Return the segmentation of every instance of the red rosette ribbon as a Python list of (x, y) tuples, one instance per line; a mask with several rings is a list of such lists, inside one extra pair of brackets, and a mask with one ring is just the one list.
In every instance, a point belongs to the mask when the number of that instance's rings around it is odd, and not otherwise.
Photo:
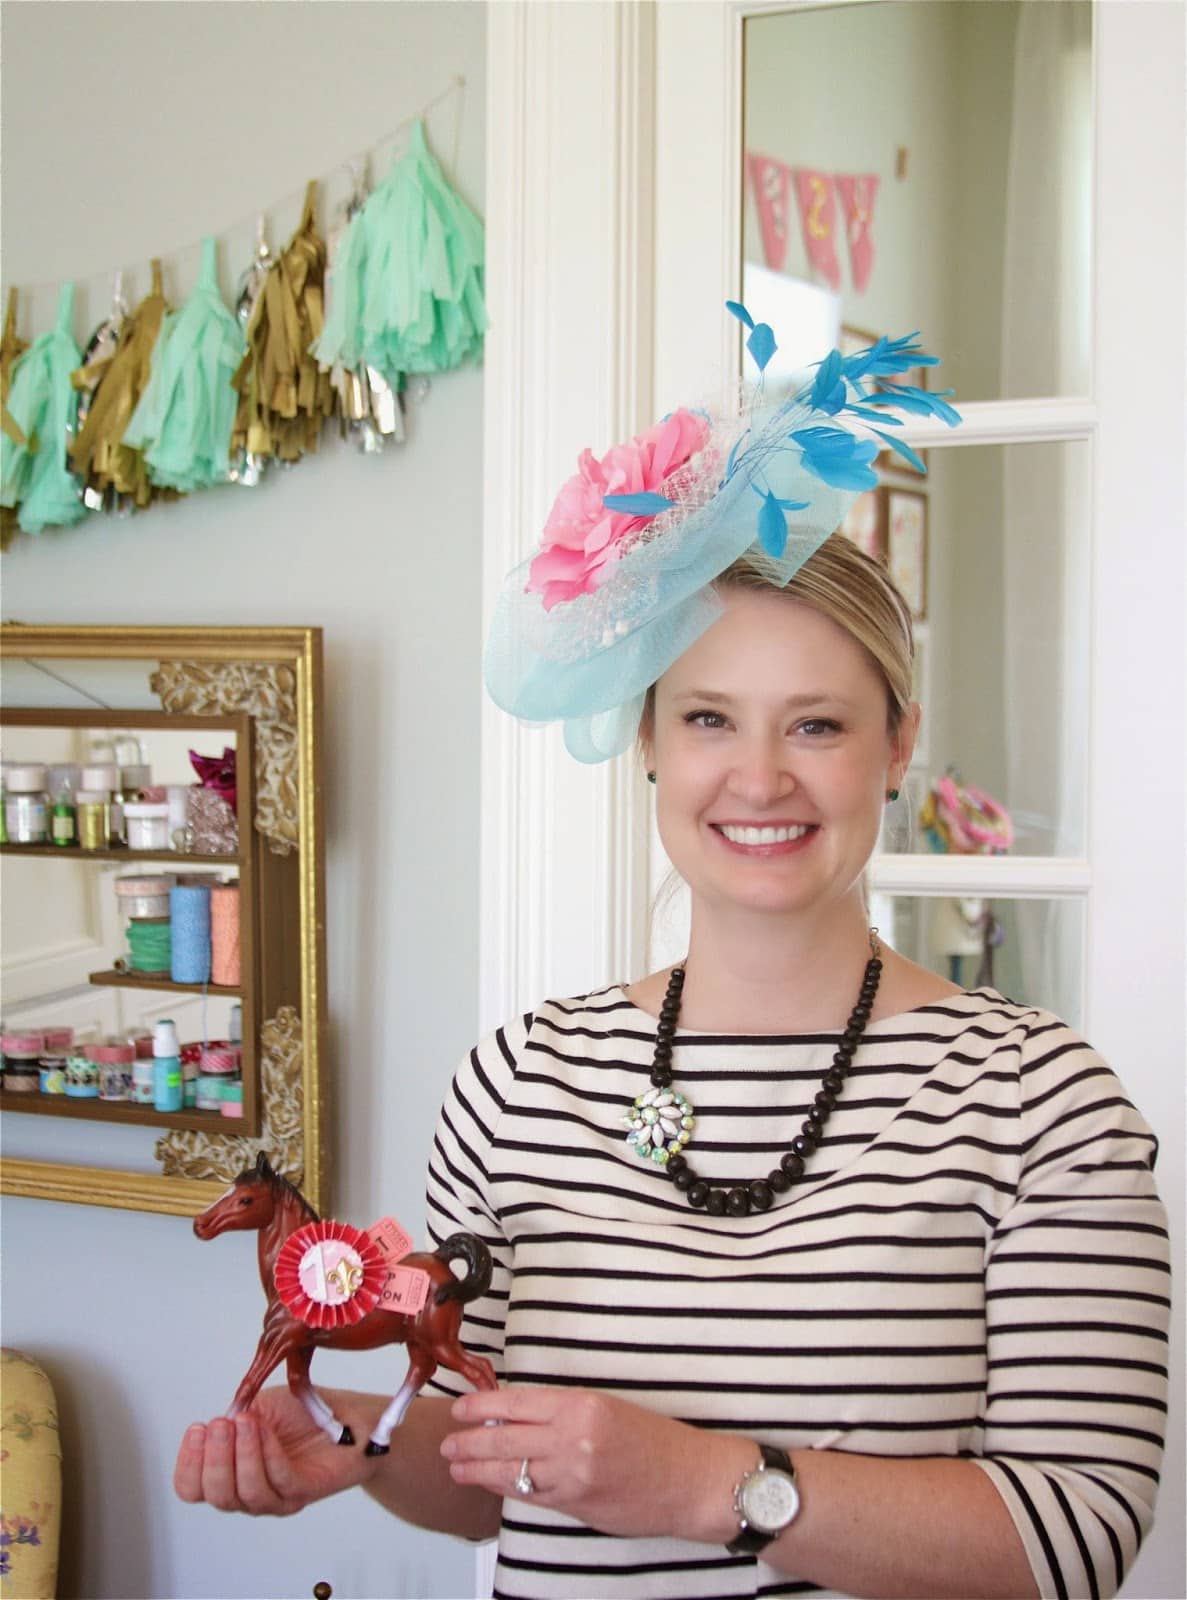
[(389, 1270), (384, 1257), (369, 1234), (346, 1223), (329, 1220), (309, 1223), (288, 1236), (277, 1256), (273, 1272), (275, 1287), (284, 1306), (303, 1323), (317, 1329), (334, 1329), (358, 1323), (376, 1307)]

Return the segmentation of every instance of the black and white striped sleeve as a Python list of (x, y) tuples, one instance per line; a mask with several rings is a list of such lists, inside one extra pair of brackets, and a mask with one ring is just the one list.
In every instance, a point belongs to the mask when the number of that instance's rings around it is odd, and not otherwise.
[[(530, 1014), (496, 1030), (471, 1051), (456, 1072), (441, 1110), (428, 1165), (426, 1210), (428, 1231), (434, 1248), (460, 1230), (478, 1236), (492, 1253), (493, 1273), (489, 1291), (466, 1306), (460, 1336), (468, 1352), (487, 1357), (502, 1380), (505, 1323), (510, 1281), (510, 1253), (497, 1211), (489, 1196), (488, 1152), (532, 1021)], [(462, 1377), (441, 1367), (425, 1391), (456, 1397), (470, 1388)]]
[(1115, 1595), (1152, 1519), (1165, 1431), (1169, 1305), (1169, 1257), (1166, 1218), (1152, 1175), (1157, 1141), (1100, 1057), (1059, 1020), (1040, 1012), (1029, 1027), (1021, 1059), (1022, 1168), (1016, 1196), (993, 1233), (986, 1265), (987, 1393), (981, 1466), (1001, 1493), (1023, 1541), (1039, 1591), (1046, 1598)]

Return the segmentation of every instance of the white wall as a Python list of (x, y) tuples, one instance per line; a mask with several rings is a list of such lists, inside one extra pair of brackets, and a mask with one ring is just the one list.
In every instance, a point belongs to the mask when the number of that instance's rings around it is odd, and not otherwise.
[[(408, 446), (373, 460), (334, 444), (256, 491), (221, 490), (126, 520), (20, 538), (3, 560), (3, 615), (33, 622), (319, 624), (325, 629), (329, 992), (334, 1214), (365, 1224), (387, 1210), (419, 1233), (423, 1170), (436, 1109), (454, 1061), (472, 1042), (476, 1014), (482, 374), (471, 371), (439, 378), (412, 418)], [(269, 219), (275, 245), (295, 226), (303, 184), (395, 127), (460, 73), (467, 79), (455, 176), (464, 195), (483, 210), (485, 8), (477, 4), (135, 4), (4, 5), (4, 284), (51, 280), (20, 320), (25, 337), (47, 327), (59, 274), (80, 280), (76, 336), (83, 342), (109, 302), (108, 268), (162, 254), (168, 288), (180, 299), (192, 284), (198, 252), (177, 250), (210, 229), (224, 241), (223, 288), (229, 295), (246, 259), (258, 207), (291, 196)], [(12, 1199), (4, 1203), (4, 1341), (39, 1354), (58, 1385), (66, 1460), (63, 1596), (270, 1596), (306, 1594), (324, 1577), (337, 1596), (456, 1596), (471, 1592), (470, 1548), (404, 1528), (358, 1494), (281, 1523), (225, 1516), (175, 1501), (168, 1481), (183, 1424), (224, 1408), (253, 1351), (262, 1306), (251, 1235), (198, 1245), (184, 1220)], [(401, 1351), (363, 1357), (319, 1355), (314, 1379), (393, 1390), (404, 1372)], [(454, 155), (455, 104), (446, 102), (428, 117), (430, 139), (448, 167)]]

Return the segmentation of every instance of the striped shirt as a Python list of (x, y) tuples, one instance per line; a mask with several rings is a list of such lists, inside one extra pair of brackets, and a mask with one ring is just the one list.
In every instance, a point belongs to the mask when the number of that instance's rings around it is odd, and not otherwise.
[[(1103, 1060), (1059, 1019), (983, 988), (871, 1023), (806, 1176), (768, 1210), (737, 1219), (692, 1210), (662, 1170), (627, 1147), (621, 1116), (649, 1079), (656, 1024), (616, 986), (582, 998), (549, 1002), (484, 1039), (461, 1065), (443, 1108), (428, 1172), (429, 1228), (437, 1242), (461, 1227), (485, 1239), (496, 1262), (490, 1293), (470, 1305), (461, 1337), (508, 1382), (597, 1388), (693, 1425), (778, 1445), (894, 1456), (969, 1456), (987, 1473), (1010, 1510), (1043, 1597), (1115, 1594), (1152, 1518), (1165, 1427), (1169, 1290), (1166, 1218), (1151, 1177), (1156, 1141)], [(512, 1600), (746, 1597), (822, 1592), (753, 1558), (685, 1539), (606, 1537), (532, 1501), (505, 1501), (494, 1594)], [(790, 1145), (837, 1047), (838, 1035), (742, 1036), (678, 1031), (673, 1062), (675, 1085), (696, 1107), (691, 1159), (699, 1175), (734, 1184), (764, 1175)], [(465, 1382), (441, 1369), (436, 1392), (460, 1394)]]

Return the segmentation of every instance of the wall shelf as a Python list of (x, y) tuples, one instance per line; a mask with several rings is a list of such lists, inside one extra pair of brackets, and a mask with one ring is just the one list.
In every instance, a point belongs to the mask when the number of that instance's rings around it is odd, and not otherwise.
[(173, 981), (167, 976), (129, 972), (112, 969), (95, 972), (88, 975), (88, 982), (98, 986), (203, 994), (212, 997), (240, 998), (244, 993), (243, 986), (228, 987), (207, 983), (181, 983)]
[(152, 1105), (128, 1102), (8, 1091), (0, 1094), (0, 1108), (5, 1112), (19, 1112), (70, 1118), (83, 1121), (102, 1121), (223, 1134), (247, 1132), (242, 1119), (225, 1118), (218, 1112), (189, 1109), (174, 1113), (157, 1111)]
[(0, 845), (0, 854), (34, 857), (40, 856), (66, 860), (134, 862), (156, 862), (169, 861), (189, 865), (239, 865), (241, 857), (236, 854), (203, 854), (165, 850), (133, 850), (126, 847), (99, 849), (84, 849), (78, 846), (33, 845), (8, 842)]

